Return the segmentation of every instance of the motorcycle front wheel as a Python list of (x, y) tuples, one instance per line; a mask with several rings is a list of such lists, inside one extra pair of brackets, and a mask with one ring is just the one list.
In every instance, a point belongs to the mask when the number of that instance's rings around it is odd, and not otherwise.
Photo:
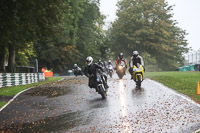
[(102, 99), (105, 99), (106, 97), (106, 95), (102, 85), (98, 86), (99, 88), (99, 92), (102, 97)]
[(141, 77), (139, 74), (137, 77), (137, 81), (136, 84), (137, 82), (137, 87), (139, 87), (140, 89), (141, 85), (141, 80), (142, 82)]
[(110, 71), (109, 75), (111, 79), (112, 77), (112, 73)]
[(121, 73), (118, 74), (119, 79), (122, 79), (123, 78), (123, 74)]

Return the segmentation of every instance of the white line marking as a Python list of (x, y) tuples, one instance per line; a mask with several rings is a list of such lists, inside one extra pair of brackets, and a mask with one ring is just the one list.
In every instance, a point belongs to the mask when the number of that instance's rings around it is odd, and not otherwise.
[[(146, 79), (151, 82), (152, 82), (157, 85), (159, 85), (159, 86), (167, 89), (170, 90), (171, 94), (172, 92), (173, 94), (178, 96), (184, 99), (189, 102), (190, 102), (198, 107), (200, 107), (200, 104), (199, 104), (193, 100), (189, 97), (185, 95), (184, 97), (184, 94), (180, 94), (180, 93), (164, 85), (156, 81), (150, 79)], [(195, 133), (200, 132), (200, 129), (199, 129), (195, 131), (193, 132)]]
[[(18, 96), (22, 93), (35, 87), (37, 86), (33, 86), (33, 87), (28, 88), (18, 93), (4, 105), (4, 106), (0, 108), (0, 112), (5, 108), (16, 98), (18, 97), (16, 96)], [(57, 81), (61, 81), (65, 79), (63, 78), (61, 79)]]
[[(5, 108), (18, 96), (22, 93), (30, 89), (32, 89), (33, 87), (28, 88), (18, 93), (12, 99), (9, 100), (7, 104), (5, 104), (2, 108), (0, 108), (0, 112)], [(34, 86), (35, 87), (35, 86)]]
[(189, 102), (190, 102), (195, 105), (199, 107), (200, 107), (200, 104), (199, 104), (193, 100), (189, 97), (174, 90), (173, 89), (166, 86), (156, 81), (149, 79), (147, 79), (148, 81), (153, 82), (153, 83), (158, 85), (169, 90), (170, 90), (170, 92), (184, 99)]

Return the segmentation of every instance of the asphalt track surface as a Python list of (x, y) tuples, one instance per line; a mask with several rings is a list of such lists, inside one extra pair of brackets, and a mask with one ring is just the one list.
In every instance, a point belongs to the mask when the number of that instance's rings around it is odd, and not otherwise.
[(147, 79), (143, 80), (141, 89), (136, 89), (134, 81), (130, 80), (130, 76), (126, 75), (122, 80), (118, 80), (117, 74), (108, 79), (109, 88), (107, 97), (104, 101), (99, 94), (87, 86), (88, 79), (84, 76), (74, 77), (67, 77), (63, 80), (58, 82), (42, 85), (25, 91), (16, 98), (5, 108), (0, 113), (0, 131), (19, 132), (115, 132), (169, 132), (184, 133), (193, 132), (200, 129), (200, 105), (196, 103), (186, 96), (180, 94), (154, 81)]

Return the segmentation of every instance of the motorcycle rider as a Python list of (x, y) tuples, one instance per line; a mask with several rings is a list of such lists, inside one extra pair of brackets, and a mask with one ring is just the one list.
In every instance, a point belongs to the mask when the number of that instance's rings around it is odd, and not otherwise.
[(129, 68), (130, 66), (129, 71), (129, 72), (131, 75), (131, 79), (133, 79), (133, 74), (132, 76), (133, 72), (133, 66), (136, 65), (134, 66), (138, 67), (137, 64), (138, 63), (142, 65), (144, 69), (145, 72), (144, 62), (143, 58), (140, 56), (138, 51), (133, 51), (133, 56), (132, 54), (131, 58), (129, 62)]
[[(115, 66), (116, 64), (115, 69), (117, 69), (117, 67), (121, 62), (122, 60), (124, 62), (125, 66), (126, 69), (127, 67), (127, 62), (123, 55), (123, 53), (120, 53), (117, 60), (115, 62)], [(126, 72), (125, 70), (125, 74), (126, 76)]]
[(103, 68), (104, 66), (104, 64), (100, 58), (97, 63), (97, 64)]
[(112, 72), (113, 72), (113, 68), (114, 68), (112, 63), (111, 60), (109, 60), (106, 66), (107, 74), (109, 70), (109, 68), (112, 68)]
[(75, 72), (80, 73), (78, 74), (82, 75), (82, 71), (80, 67), (79, 68), (77, 64), (74, 64), (74, 68), (72, 70)]
[(106, 66), (107, 70), (110, 66), (113, 68), (114, 68), (112, 63), (111, 60), (109, 60)]
[(80, 70), (81, 68), (77, 66), (79, 65), (75, 64), (74, 65), (73, 70)]
[(113, 65), (110, 59), (107, 64), (107, 66), (111, 65), (112, 67)]
[[(86, 62), (87, 66), (85, 68), (85, 75), (89, 78), (89, 82), (88, 85), (90, 88), (94, 88), (96, 87), (95, 84), (97, 76), (96, 74), (97, 74), (99, 68), (101, 71), (104, 71), (102, 67), (97, 64), (93, 63), (91, 62), (93, 62), (93, 58), (90, 56), (86, 58)], [(103, 80), (103, 83), (106, 89), (110, 88), (109, 87), (107, 83), (107, 76), (105, 74), (101, 73), (102, 76), (104, 76), (104, 78), (101, 78), (106, 80)]]

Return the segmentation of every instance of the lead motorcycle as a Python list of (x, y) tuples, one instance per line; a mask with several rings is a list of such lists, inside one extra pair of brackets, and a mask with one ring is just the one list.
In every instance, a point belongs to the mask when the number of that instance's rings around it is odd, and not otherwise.
[(107, 95), (107, 90), (104, 85), (104, 81), (105, 81), (104, 77), (101, 73), (100, 70), (98, 70), (96, 75), (97, 75), (96, 81), (95, 79), (93, 86), (94, 84), (94, 88), (96, 89), (96, 92), (98, 92), (98, 95), (99, 93), (102, 97), (102, 99), (105, 99)]
[(121, 61), (120, 64), (119, 63), (116, 67), (116, 72), (118, 75), (119, 79), (122, 79), (125, 74), (126, 70), (126, 66), (124, 61)]
[(133, 76), (132, 74), (133, 78), (133, 79), (136, 83), (136, 87), (139, 88), (141, 87), (141, 84), (144, 79), (144, 69), (142, 65), (138, 63), (137, 62), (137, 66), (134, 65), (133, 68)]

